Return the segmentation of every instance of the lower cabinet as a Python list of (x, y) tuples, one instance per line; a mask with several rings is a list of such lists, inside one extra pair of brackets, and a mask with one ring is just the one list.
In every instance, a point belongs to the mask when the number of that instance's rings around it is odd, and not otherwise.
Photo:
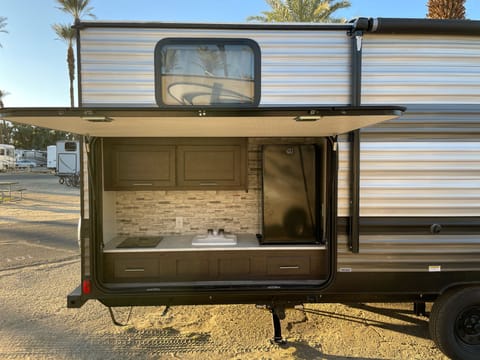
[(213, 281), (272, 280), (319, 280), (325, 278), (327, 271), (327, 264), (324, 250), (302, 250), (296, 251), (288, 250), (265, 250), (245, 251), (240, 250), (236, 251), (217, 251), (191, 252), (187, 251), (171, 252), (141, 252), (104, 253), (104, 281), (117, 283), (126, 282), (174, 282), (197, 281)]

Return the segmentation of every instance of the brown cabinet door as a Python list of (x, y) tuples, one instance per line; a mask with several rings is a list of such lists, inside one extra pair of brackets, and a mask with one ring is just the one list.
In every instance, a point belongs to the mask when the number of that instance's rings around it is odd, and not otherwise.
[(246, 188), (246, 146), (244, 141), (237, 141), (233, 140), (231, 144), (208, 144), (188, 145), (178, 146), (177, 151), (178, 160), (177, 161), (178, 167), (177, 172), (178, 178), (177, 182), (178, 186), (185, 188), (202, 189), (242, 189)]
[(106, 141), (104, 148), (104, 172), (105, 190), (140, 190), (163, 189), (175, 186), (175, 146), (154, 144), (146, 142), (136, 143), (135, 142), (129, 143), (123, 141), (117, 142), (112, 142)]

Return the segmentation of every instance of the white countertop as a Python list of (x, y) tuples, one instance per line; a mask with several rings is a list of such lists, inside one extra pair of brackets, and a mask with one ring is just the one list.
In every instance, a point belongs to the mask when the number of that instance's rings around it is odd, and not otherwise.
[(260, 245), (255, 234), (237, 234), (237, 244), (233, 245), (192, 245), (192, 241), (195, 235), (159, 235), (163, 238), (156, 247), (134, 248), (117, 248), (118, 245), (128, 237), (126, 236), (116, 236), (112, 240), (105, 244), (104, 253), (144, 252), (195, 251), (207, 251), (250, 250), (276, 250), (325, 249), (325, 245), (294, 245), (290, 244), (284, 245)]

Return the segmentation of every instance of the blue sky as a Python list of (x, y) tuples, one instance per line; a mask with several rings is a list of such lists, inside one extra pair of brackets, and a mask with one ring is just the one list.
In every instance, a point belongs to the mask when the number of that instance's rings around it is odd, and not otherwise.
[[(9, 93), (4, 99), (5, 106), (13, 107), (69, 106), (68, 85), (68, 77), (66, 65), (66, 45), (57, 39), (50, 25), (57, 22), (69, 23), (71, 18), (59, 11), (54, 0), (1, 0), (0, 16), (7, 17), (7, 26), (8, 34), (0, 33), (0, 43), (4, 46), (0, 50), (0, 89)], [(264, 0), (90, 0), (98, 20), (198, 22), (244, 22), (247, 17), (269, 9)], [(425, 17), (427, 0), (350, 0), (352, 4), (350, 8), (339, 11), (336, 15), (349, 19), (360, 16), (373, 17), (396, 17), (419, 18)], [(480, 0), (467, 0), (467, 18), (480, 20)]]

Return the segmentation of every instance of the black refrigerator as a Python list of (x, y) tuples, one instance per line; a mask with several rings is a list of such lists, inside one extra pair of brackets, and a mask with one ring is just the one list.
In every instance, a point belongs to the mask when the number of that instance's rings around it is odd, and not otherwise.
[(260, 238), (261, 244), (304, 244), (315, 243), (319, 241), (317, 205), (319, 201), (317, 179), (319, 172), (320, 158), (319, 153), (320, 149), (319, 145), (288, 144), (284, 145), (264, 145), (262, 149), (263, 159), (263, 232)]

